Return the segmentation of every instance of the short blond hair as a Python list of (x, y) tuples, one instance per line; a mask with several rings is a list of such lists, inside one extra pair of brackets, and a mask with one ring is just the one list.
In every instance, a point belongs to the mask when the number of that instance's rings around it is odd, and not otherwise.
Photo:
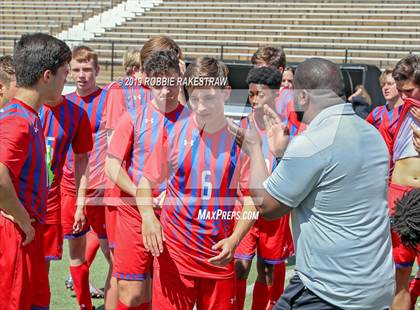
[(95, 67), (99, 66), (98, 65), (98, 56), (96, 52), (91, 48), (87, 46), (81, 45), (76, 47), (75, 47), (72, 52), (72, 59), (73, 59), (78, 62), (87, 62), (93, 59)]
[(123, 60), (123, 65), (126, 75), (129, 76), (133, 74), (133, 67), (136, 67), (140, 69), (141, 65), (141, 49), (136, 48), (128, 50), (124, 55)]
[(393, 68), (386, 68), (382, 73), (379, 78), (379, 82), (381, 87), (383, 87), (385, 85), (386, 81), (386, 78), (390, 73), (392, 76)]

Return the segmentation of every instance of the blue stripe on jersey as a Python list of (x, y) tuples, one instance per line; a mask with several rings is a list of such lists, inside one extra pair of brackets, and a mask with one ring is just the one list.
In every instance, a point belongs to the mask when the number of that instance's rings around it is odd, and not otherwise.
[[(191, 141), (194, 141), (193, 146), (191, 146), (191, 158), (189, 178), (191, 178), (191, 183), (189, 179), (185, 180), (187, 184), (191, 184), (191, 192), (190, 197), (186, 205), (187, 209), (186, 217), (185, 221), (186, 225), (186, 235), (187, 237), (185, 241), (187, 241), (191, 238), (192, 230), (192, 224), (195, 211), (196, 207), (196, 201), (199, 196), (198, 193), (198, 180), (197, 169), (193, 169), (199, 164), (198, 155), (201, 153), (199, 152), (200, 146), (200, 135), (199, 131), (195, 128), (192, 133)], [(179, 210), (176, 214), (179, 215)], [(186, 146), (183, 147), (186, 148)], [(184, 186), (185, 189), (185, 183)], [(184, 244), (187, 245), (187, 243)]]
[[(102, 160), (99, 158), (101, 147), (102, 147), (101, 143), (107, 143), (107, 142), (105, 138), (105, 142), (101, 139), (103, 135), (106, 135), (105, 128), (100, 127), (102, 119), (104, 106), (106, 102), (107, 92), (104, 90), (102, 90), (98, 104), (98, 107), (96, 111), (95, 128), (94, 132), (95, 134), (95, 140), (97, 141), (94, 141), (95, 145), (94, 149), (97, 160)], [(94, 99), (95, 97), (91, 98)]]
[[(208, 171), (212, 172), (209, 166), (211, 161), (212, 152), (211, 152), (213, 145), (213, 140), (209, 138), (205, 140), (204, 165), (204, 171)], [(199, 221), (199, 229), (197, 237), (198, 241), (198, 249), (201, 250), (203, 249), (203, 240), (206, 234), (206, 222), (208, 221), (204, 218)], [(201, 204), (198, 209), (205, 211), (203, 214), (206, 214), (208, 210), (208, 200), (203, 200), (202, 197), (203, 190), (204, 190), (202, 182), (202, 175), (200, 176), (200, 191), (199, 195), (201, 196)], [(211, 201), (213, 197), (214, 188), (210, 193), (206, 193), (210, 198)], [(218, 187), (217, 184), (213, 184), (213, 187)], [(210, 178), (212, 177), (210, 173)]]
[[(214, 210), (216, 213), (219, 209), (221, 205), (221, 182), (223, 178), (224, 173), (224, 169), (219, 169), (219, 157), (216, 165), (215, 174), (216, 172), (215, 179), (218, 183), (217, 186), (217, 191), (216, 189), (215, 195), (217, 198), (217, 202), (215, 202), (214, 206)], [(217, 154), (223, 154), (225, 150), (226, 144), (227, 135), (224, 134), (220, 136), (219, 148)], [(215, 236), (217, 235), (219, 230), (220, 230), (220, 220), (218, 217), (214, 222), (214, 227), (212, 231), (212, 235)], [(222, 159), (224, 163), (224, 155)]]

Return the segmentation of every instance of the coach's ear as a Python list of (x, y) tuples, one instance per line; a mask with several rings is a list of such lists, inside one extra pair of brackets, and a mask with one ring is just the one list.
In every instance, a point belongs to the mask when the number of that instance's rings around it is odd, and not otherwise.
[(6, 90), (6, 86), (0, 79), (0, 105), (3, 101), (3, 98), (5, 94)]

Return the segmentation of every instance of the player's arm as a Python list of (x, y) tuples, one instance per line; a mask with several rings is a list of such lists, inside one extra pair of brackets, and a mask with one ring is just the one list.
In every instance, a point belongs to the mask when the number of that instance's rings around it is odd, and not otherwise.
[(74, 217), (73, 229), (76, 234), (82, 229), (86, 222), (85, 214), (84, 210), (85, 206), (85, 202), (86, 192), (88, 186), (89, 172), (89, 158), (88, 153), (84, 153), (80, 154), (74, 154), (74, 172), (76, 185), (77, 201), (77, 205)]
[(14, 118), (4, 118), (0, 125), (0, 143), (1, 147), (0, 152), (0, 209), (3, 216), (18, 224), (26, 236), (23, 245), (27, 245), (34, 239), (35, 231), (31, 224), (30, 216), (18, 198), (16, 191), (13, 184), (12, 178), (19, 175), (27, 157), (29, 141), (29, 129), (26, 123)]
[(147, 178), (143, 176), (140, 181), (136, 193), (136, 203), (142, 219), (142, 232), (143, 242), (147, 251), (151, 252), (152, 256), (159, 256), (163, 251), (163, 243), (165, 240), (163, 230), (160, 223), (155, 214), (153, 206), (153, 201), (152, 184)]
[(146, 250), (151, 252), (152, 255), (159, 256), (163, 251), (163, 241), (165, 241), (164, 233), (159, 221), (156, 216), (153, 209), (153, 190), (154, 186), (158, 187), (168, 176), (169, 163), (168, 162), (168, 154), (170, 154), (169, 146), (169, 142), (164, 136), (165, 134), (163, 131), (159, 133), (158, 141), (163, 141), (155, 144), (155, 148), (152, 153), (148, 155), (148, 158), (144, 165), (143, 174), (137, 187), (136, 196), (136, 200), (139, 211), (142, 218), (142, 234), (143, 240)]
[(74, 216), (74, 220), (73, 229), (76, 234), (82, 229), (86, 222), (85, 214), (84, 210), (85, 206), (85, 200), (89, 177), (89, 153), (93, 147), (92, 133), (89, 118), (86, 112), (82, 109), (80, 119), (79, 119), (76, 133), (73, 138), (72, 143), (72, 149), (74, 153), (74, 172), (77, 198), (76, 209)]
[(134, 128), (133, 119), (127, 111), (122, 117), (115, 130), (112, 131), (109, 142), (107, 156), (105, 162), (105, 173), (110, 179), (116, 185), (125, 192), (133, 197), (136, 197), (136, 187), (133, 183), (126, 170), (122, 167), (124, 159), (133, 146), (134, 138)]
[[(230, 262), (233, 259), (235, 251), (241, 241), (255, 223), (255, 219), (250, 219), (254, 217), (242, 216), (239, 219), (231, 236), (222, 240), (221, 240), (212, 247), (213, 250), (217, 250), (221, 249), (221, 252), (216, 256), (209, 259), (209, 262), (217, 266), (224, 266)], [(252, 199), (249, 195), (244, 197), (244, 202), (242, 211), (242, 215), (254, 214), (258, 212)]]
[(413, 142), (414, 146), (420, 157), (420, 128), (413, 124), (411, 125), (413, 132)]
[[(254, 202), (255, 206), (262, 216), (267, 219), (276, 219), (286, 214), (290, 211), (289, 207), (271, 196), (264, 188), (263, 183), (269, 176), (261, 145), (261, 140), (255, 127), (252, 115), (250, 118), (250, 127), (247, 129), (241, 128), (234, 123), (230, 118), (228, 122), (230, 131), (235, 137), (236, 141), (244, 150), (249, 155), (250, 161), (250, 171), (249, 184), (250, 192)], [(289, 138), (287, 135), (287, 130), (273, 110), (265, 106), (265, 115), (264, 119), (267, 132), (267, 138), (270, 150), (276, 158), (281, 158), (288, 144)]]
[(23, 243), (24, 246), (28, 244), (33, 240), (35, 235), (35, 231), (31, 224), (31, 221), (28, 213), (24, 207), (20, 202), (18, 198), (10, 176), (8, 168), (0, 162), (0, 209), (6, 214), (2, 214), (2, 215), (17, 223), (24, 233), (26, 237)]
[(108, 154), (106, 158), (105, 165), (105, 171), (107, 176), (121, 189), (125, 192), (133, 197), (137, 196), (136, 195), (136, 187), (133, 183), (126, 170), (122, 168), (122, 160), (112, 155)]

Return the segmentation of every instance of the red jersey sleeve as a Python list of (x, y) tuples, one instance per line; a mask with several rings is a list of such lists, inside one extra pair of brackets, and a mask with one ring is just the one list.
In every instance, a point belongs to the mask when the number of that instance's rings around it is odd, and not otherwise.
[(162, 130), (158, 139), (162, 143), (156, 143), (155, 147), (146, 161), (143, 170), (143, 174), (154, 186), (158, 186), (164, 182), (168, 178), (169, 174), (169, 162), (171, 154), (170, 146), (170, 142), (165, 131)]
[(30, 140), (30, 131), (29, 124), (24, 119), (17, 117), (5, 117), (0, 124), (0, 162), (8, 168), (12, 174), (13, 178), (18, 178), (28, 155), (28, 148)]
[(367, 116), (365, 120), (371, 124), (374, 125), (375, 123), (374, 114), (375, 110), (371, 111), (373, 112), (370, 112), (368, 116)]
[(125, 104), (125, 97), (124, 92), (121, 86), (117, 83), (116, 83), (110, 87), (108, 91), (107, 100), (106, 127), (107, 130), (114, 130), (117, 126), (118, 122), (122, 115), (126, 111)]
[(122, 161), (125, 159), (127, 152), (131, 149), (134, 142), (134, 127), (133, 120), (129, 112), (125, 112), (118, 123), (113, 134), (107, 151), (108, 155), (110, 155), (119, 159)]
[(242, 151), (241, 158), (240, 174), (239, 179), (239, 188), (240, 196), (251, 196), (250, 191), (249, 185), (250, 175), (250, 160), (249, 156)]
[(90, 123), (87, 113), (83, 110), (79, 125), (78, 126), (77, 131), (72, 142), (72, 147), (73, 151), (75, 154), (79, 154), (86, 153), (92, 150), (93, 146), (91, 126)]

